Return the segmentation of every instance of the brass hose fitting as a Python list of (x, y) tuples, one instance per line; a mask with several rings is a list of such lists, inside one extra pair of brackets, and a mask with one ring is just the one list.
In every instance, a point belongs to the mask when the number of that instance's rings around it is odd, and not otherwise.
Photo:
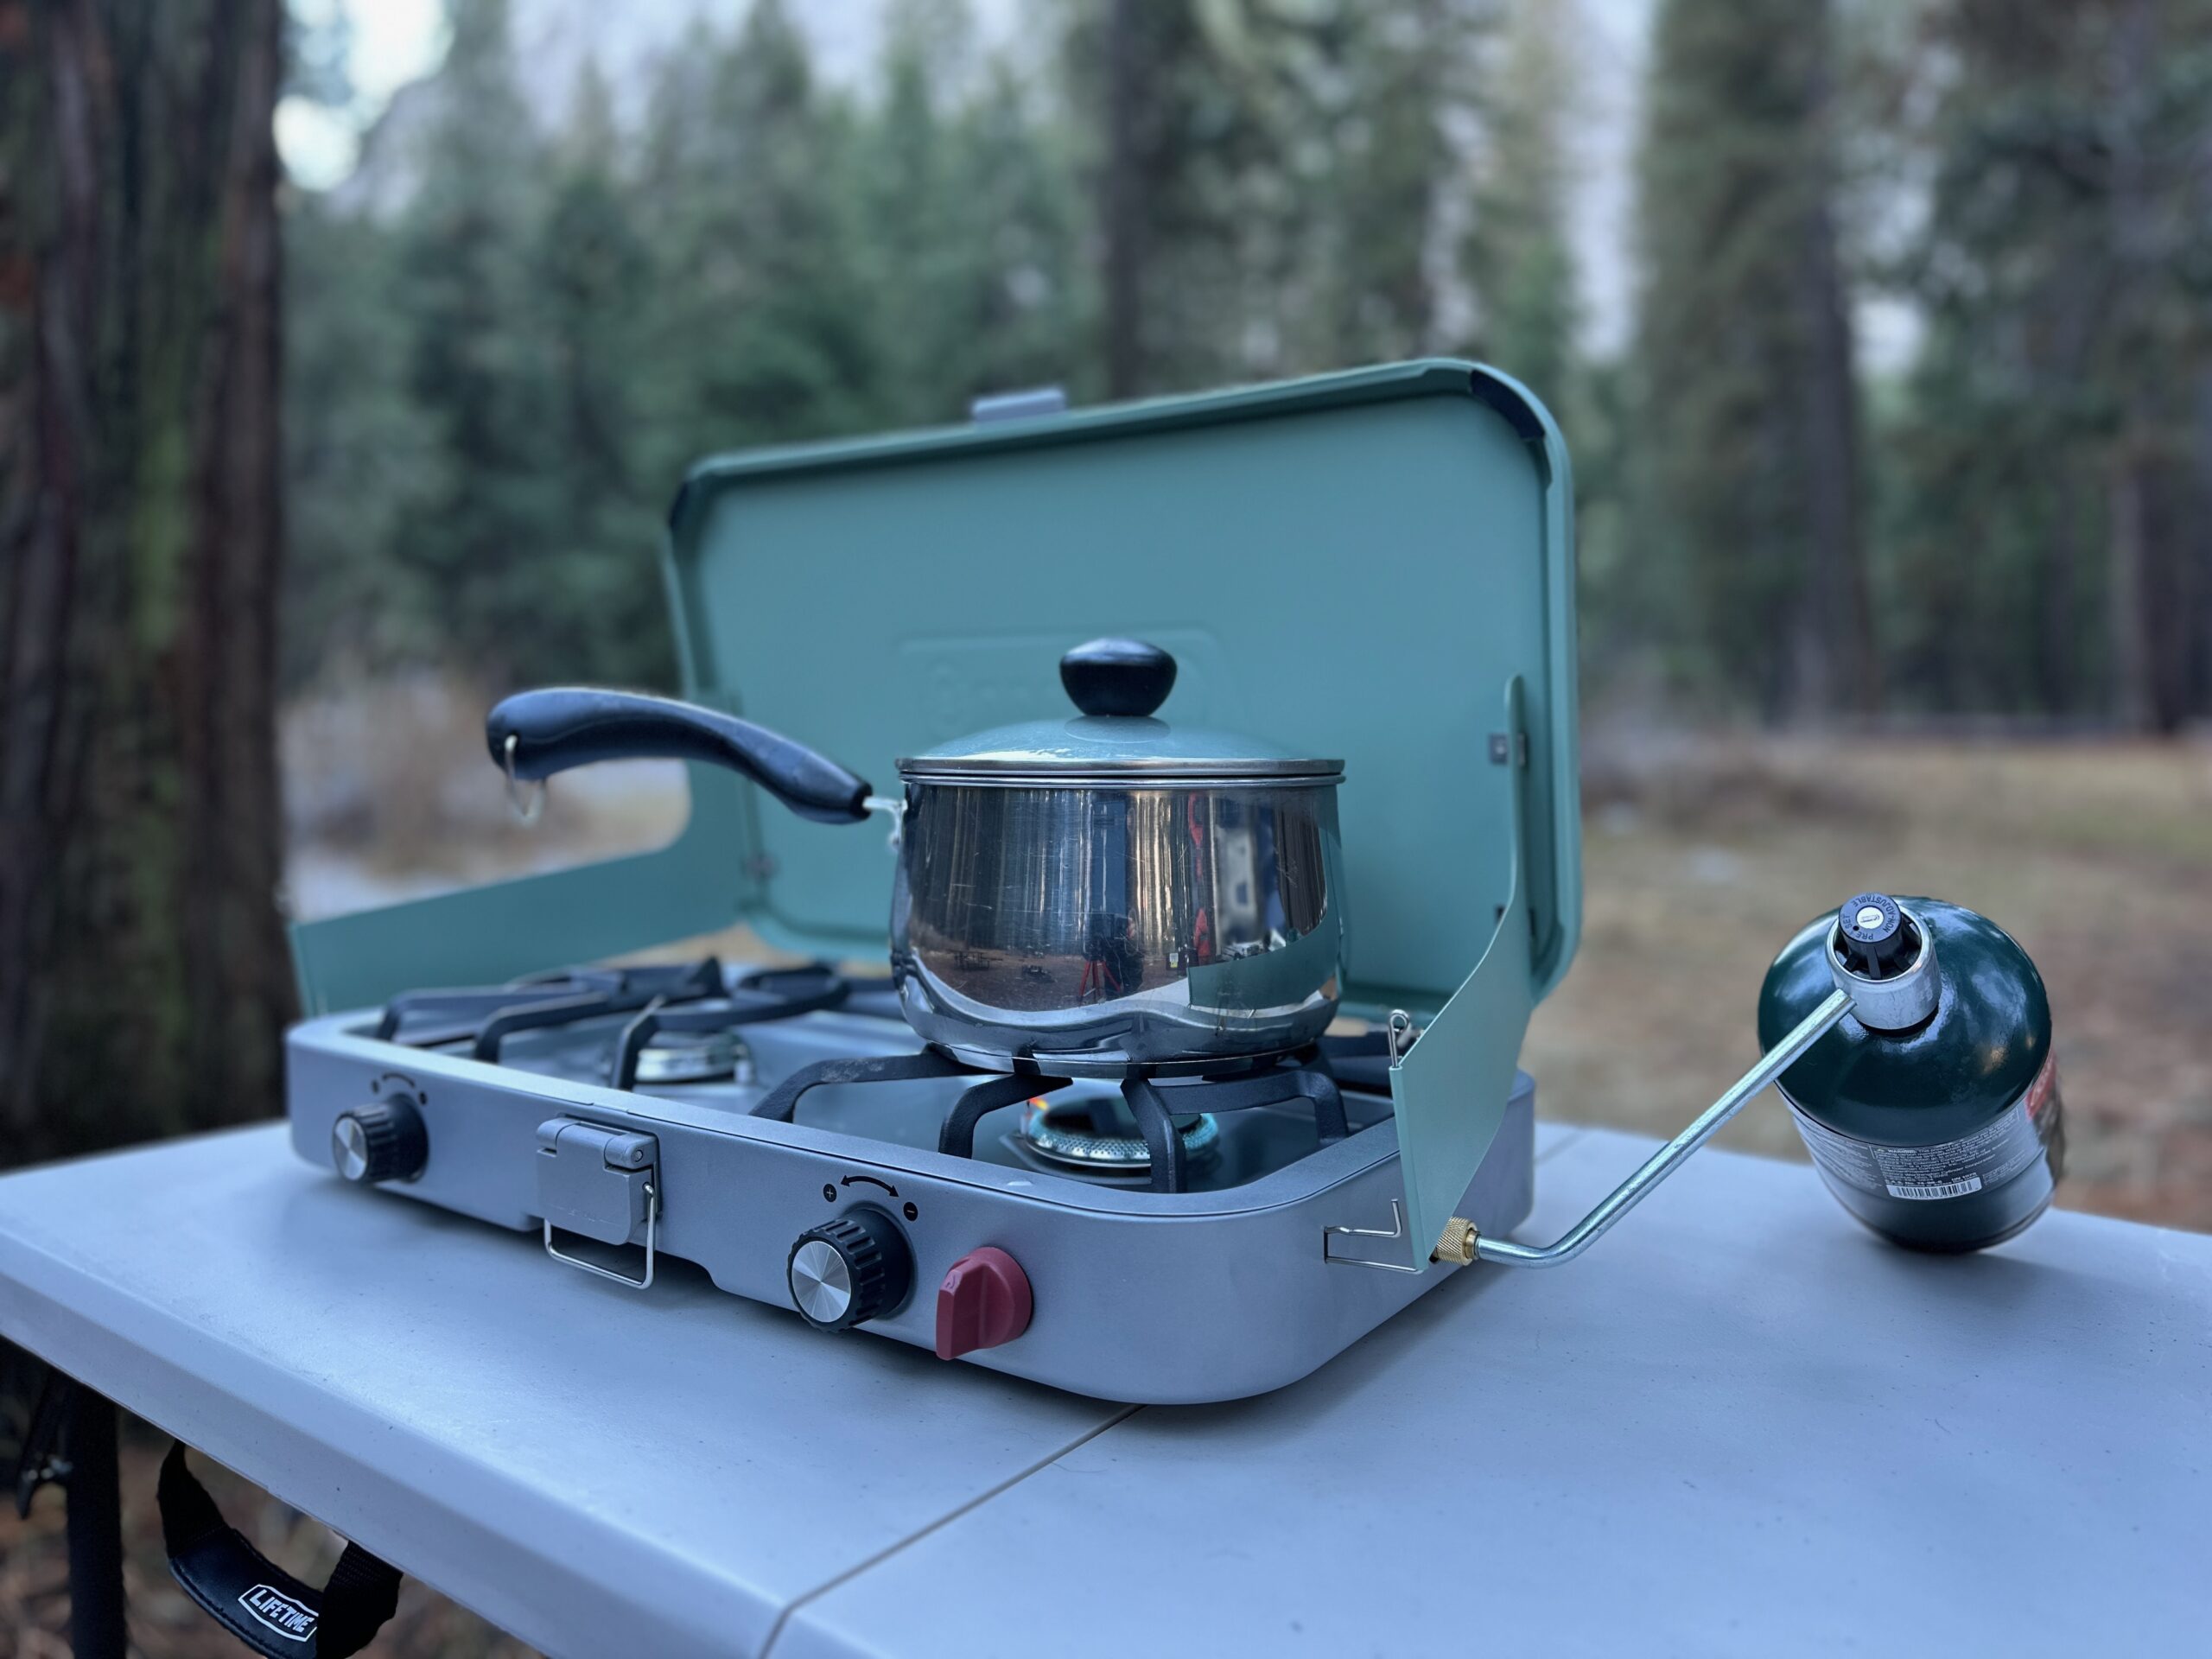
[(1446, 1222), (1430, 1260), (1457, 1265), (1469, 1265), (1476, 1260), (1478, 1235), (1475, 1224), (1469, 1220), (1455, 1217)]

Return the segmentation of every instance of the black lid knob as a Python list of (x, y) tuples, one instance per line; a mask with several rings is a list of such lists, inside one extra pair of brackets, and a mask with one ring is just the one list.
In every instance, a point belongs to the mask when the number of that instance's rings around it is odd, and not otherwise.
[(822, 1329), (842, 1330), (894, 1309), (905, 1300), (912, 1278), (912, 1254), (901, 1231), (887, 1214), (863, 1205), (808, 1230), (795, 1243), (787, 1261), (787, 1280), (795, 1306), (809, 1322)]
[(1147, 642), (1124, 638), (1101, 638), (1077, 646), (1060, 658), (1060, 675), (1065, 690), (1081, 711), (1088, 715), (1149, 716), (1166, 701), (1176, 681), (1177, 664), (1171, 654)]
[(404, 1099), (396, 1097), (357, 1107), (340, 1115), (331, 1128), (331, 1152), (334, 1167), (349, 1181), (367, 1185), (397, 1179), (412, 1179), (423, 1171), (429, 1154), (427, 1133), (416, 1107)]
[(1863, 977), (1879, 980), (1904, 970), (1917, 954), (1917, 939), (1895, 899), (1880, 893), (1862, 893), (1846, 901), (1839, 912), (1839, 928), (1845, 965)]

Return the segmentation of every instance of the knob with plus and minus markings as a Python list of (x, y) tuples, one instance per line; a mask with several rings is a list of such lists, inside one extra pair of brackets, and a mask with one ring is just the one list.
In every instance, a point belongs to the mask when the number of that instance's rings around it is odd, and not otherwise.
[(417, 1177), (426, 1165), (429, 1153), (427, 1132), (416, 1106), (403, 1098), (395, 1097), (356, 1107), (340, 1116), (331, 1128), (331, 1154), (337, 1172), (352, 1183), (368, 1185)]
[(787, 1278), (794, 1306), (810, 1324), (823, 1330), (843, 1330), (896, 1308), (906, 1300), (913, 1275), (911, 1250), (891, 1217), (869, 1206), (858, 1206), (802, 1234), (792, 1248), (787, 1264)]

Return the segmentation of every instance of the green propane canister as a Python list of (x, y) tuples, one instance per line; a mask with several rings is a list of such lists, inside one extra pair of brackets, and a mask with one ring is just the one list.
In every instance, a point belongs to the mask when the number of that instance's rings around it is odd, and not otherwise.
[(1808, 924), (1780, 953), (1766, 976), (1758, 1003), (1758, 1039), (1770, 1048), (1839, 987), (1853, 995), (1854, 1008), (1783, 1074), (1779, 1085), (1821, 1178), (1848, 1211), (1875, 1232), (1907, 1248), (1961, 1253), (1994, 1245), (2024, 1230), (2047, 1208), (2063, 1166), (2063, 1128), (2046, 991), (2034, 963), (2011, 938), (1979, 913), (1937, 900), (1868, 893)]

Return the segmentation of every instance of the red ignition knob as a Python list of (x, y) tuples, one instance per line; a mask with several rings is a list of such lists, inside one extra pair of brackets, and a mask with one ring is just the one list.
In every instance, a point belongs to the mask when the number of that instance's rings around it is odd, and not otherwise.
[(936, 1353), (940, 1359), (950, 1360), (967, 1352), (1002, 1344), (1020, 1337), (1030, 1323), (1033, 1308), (1032, 1288), (1023, 1269), (1009, 1254), (994, 1247), (981, 1247), (963, 1256), (947, 1273), (939, 1287), (937, 1300)]

